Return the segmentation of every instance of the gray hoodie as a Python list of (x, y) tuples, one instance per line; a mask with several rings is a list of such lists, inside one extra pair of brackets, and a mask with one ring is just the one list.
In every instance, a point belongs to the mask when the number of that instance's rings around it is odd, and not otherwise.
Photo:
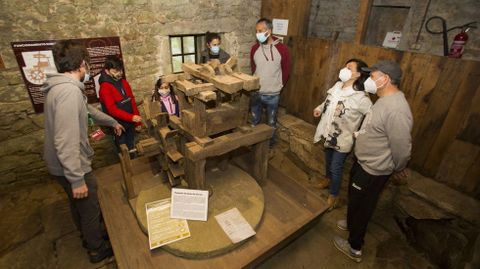
[(94, 154), (88, 140), (88, 113), (92, 117), (97, 124), (101, 125), (114, 127), (117, 123), (114, 119), (95, 108), (87, 104), (87, 99), (84, 93), (84, 86), (81, 82), (63, 74), (53, 74), (48, 76), (47, 80), (42, 89), (45, 95), (44, 111), (45, 123), (45, 133), (44, 156), (49, 172), (53, 175), (58, 176), (65, 176), (71, 184), (73, 188), (79, 187), (85, 184), (84, 178), (84, 174), (92, 171), (91, 164), (91, 159)]
[(282, 69), (281, 62), (282, 58), (280, 53), (276, 46), (281, 40), (275, 38), (272, 44), (260, 44), (259, 48), (254, 52), (253, 58), (256, 65), (256, 69), (254, 74), (260, 78), (260, 88), (259, 93), (266, 95), (275, 95), (279, 94), (283, 87), (282, 74)]

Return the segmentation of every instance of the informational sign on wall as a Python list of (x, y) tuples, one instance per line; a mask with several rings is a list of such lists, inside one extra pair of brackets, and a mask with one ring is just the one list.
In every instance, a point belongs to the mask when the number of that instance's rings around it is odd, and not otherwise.
[(276, 19), (274, 18), (272, 22), (273, 26), (273, 31), (272, 31), (274, 35), (281, 35), (286, 36), (288, 32), (288, 25), (289, 21), (285, 19)]
[[(61, 40), (43, 40), (39, 41), (10, 42), (14, 53), (33, 106), (36, 113), (43, 113), (44, 95), (40, 88), (46, 80), (48, 74), (57, 73), (53, 57), (52, 48), (55, 43)], [(72, 39), (85, 45), (90, 55), (90, 75), (96, 78), (103, 68), (106, 55), (116, 55), (122, 58), (121, 46), (119, 36), (115, 37), (103, 37), (79, 39)], [(94, 81), (93, 79), (85, 83), (85, 92), (90, 103), (98, 102)]]
[(387, 32), (387, 33), (384, 40), (382, 45), (383, 47), (392, 48), (397, 48), (400, 42), (401, 37), (402, 35), (400, 31), (395, 31), (391, 32)]

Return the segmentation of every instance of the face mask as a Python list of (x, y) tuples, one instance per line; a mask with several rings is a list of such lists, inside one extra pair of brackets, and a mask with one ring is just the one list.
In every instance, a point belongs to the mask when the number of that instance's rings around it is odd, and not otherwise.
[(158, 91), (158, 94), (159, 92), (160, 96), (165, 97), (169, 95), (170, 95), (170, 89), (161, 89), (161, 87)]
[(210, 49), (211, 53), (214, 54), (218, 54), (220, 50), (220, 46), (212, 46)]
[(267, 32), (263, 32), (261, 33), (256, 33), (256, 37), (257, 39), (260, 43), (264, 43), (268, 38), (269, 37), (269, 33), (267, 36)]
[(365, 91), (372, 94), (376, 94), (378, 88), (375, 82), (382, 78), (383, 76), (380, 77), (376, 79), (378, 80), (373, 80), (370, 76), (364, 83)]
[(351, 69), (350, 71), (348, 68), (344, 68), (340, 70), (339, 75), (339, 79), (343, 82), (345, 82), (351, 79), (352, 75)]
[(84, 78), (82, 82), (84, 83), (90, 80), (90, 74), (89, 73), (85, 73), (85, 74)]
[(84, 83), (90, 80), (91, 76), (90, 78), (90, 69), (89, 65), (85, 62), (84, 61), (85, 67), (85, 73), (84, 77), (82, 81), (82, 83)]

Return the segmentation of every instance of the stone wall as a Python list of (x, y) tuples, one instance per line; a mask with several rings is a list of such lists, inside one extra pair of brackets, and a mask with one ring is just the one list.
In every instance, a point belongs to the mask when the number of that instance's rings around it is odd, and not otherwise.
[[(238, 56), (240, 69), (244, 71), (248, 69), (248, 55), (250, 47), (254, 41), (254, 25), (260, 14), (261, 0), (244, 1), (240, 0), (200, 0), (196, 1), (178, 0), (118, 0), (110, 1), (68, 0), (56, 1), (50, 0), (22, 1), (6, 0), (0, 2), (0, 54), (5, 64), (5, 69), (0, 70), (0, 166), (0, 190), (6, 190), (12, 187), (41, 182), (48, 178), (41, 156), (43, 144), (43, 116), (34, 113), (25, 87), (10, 45), (12, 41), (97, 37), (108, 36), (120, 36), (127, 77), (138, 100), (149, 93), (157, 76), (171, 72), (170, 49), (168, 36), (178, 34), (201, 34), (207, 31), (223, 32), (223, 46), (231, 55)], [(107, 139), (95, 145), (96, 157), (93, 166), (97, 167), (116, 162), (116, 157), (111, 140)]]
[[(339, 32), (337, 40), (349, 42), (353, 41), (355, 34), (360, 1), (356, 0), (341, 0), (337, 1), (317, 0), (312, 0), (309, 29), (309, 35), (326, 39), (333, 39), (335, 36), (335, 32)], [(406, 7), (410, 9), (406, 17), (403, 29), (390, 29), (393, 30), (402, 30), (402, 37), (399, 49), (439, 55), (443, 55), (443, 40), (441, 35), (434, 35), (427, 33), (424, 26), (422, 26), (422, 18), (426, 8), (427, 1), (402, 0), (374, 0), (372, 5), (377, 6)], [(479, 20), (480, 16), (480, 1), (474, 0), (438, 0), (431, 2), (426, 18), (427, 19), (433, 16), (440, 16), (446, 19), (448, 28), (465, 24), (472, 21)], [(469, 39), (463, 57), (465, 59), (480, 60), (480, 29), (471, 29), (469, 33)], [(411, 47), (415, 42), (418, 31), (421, 26), (423, 28), (419, 39), (420, 49), (415, 50)], [(450, 47), (455, 35), (459, 33), (459, 30), (454, 30), (448, 33), (448, 43)], [(430, 28), (438, 31), (440, 29), (439, 21), (433, 21)]]

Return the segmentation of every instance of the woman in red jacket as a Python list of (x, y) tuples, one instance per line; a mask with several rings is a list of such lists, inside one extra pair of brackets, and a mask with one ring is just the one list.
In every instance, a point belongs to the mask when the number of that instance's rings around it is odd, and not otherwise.
[(117, 120), (126, 130), (119, 136), (115, 135), (115, 141), (117, 145), (126, 144), (129, 150), (133, 149), (135, 144), (134, 139), (135, 128), (141, 126), (142, 119), (139, 113), (130, 85), (123, 77), (123, 61), (116, 56), (107, 56), (104, 69), (101, 73), (99, 80), (100, 87), (99, 94), (101, 104), (104, 111), (105, 112)]

